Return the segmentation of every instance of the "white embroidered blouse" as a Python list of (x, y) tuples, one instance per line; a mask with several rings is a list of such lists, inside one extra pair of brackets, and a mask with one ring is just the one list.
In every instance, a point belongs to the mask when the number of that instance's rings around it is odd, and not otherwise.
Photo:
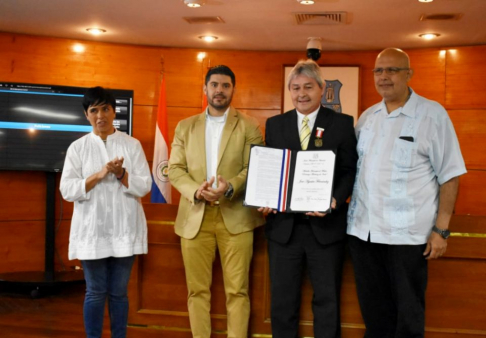
[[(60, 183), (60, 190), (64, 199), (74, 203), (74, 209), (71, 226), (69, 246), (69, 259), (89, 260), (110, 257), (125, 257), (137, 254), (144, 254), (148, 252), (147, 239), (147, 226), (142, 204), (140, 199), (150, 191), (152, 180), (150, 170), (140, 142), (124, 133), (116, 131), (111, 135), (107, 136), (106, 145), (101, 138), (93, 133), (88, 134), (72, 143), (68, 149)], [(85, 186), (86, 179), (93, 174), (100, 171), (105, 164), (115, 158), (123, 156), (124, 160), (123, 166), (128, 174), (128, 189), (113, 174), (109, 174), (92, 189), (86, 193)]]

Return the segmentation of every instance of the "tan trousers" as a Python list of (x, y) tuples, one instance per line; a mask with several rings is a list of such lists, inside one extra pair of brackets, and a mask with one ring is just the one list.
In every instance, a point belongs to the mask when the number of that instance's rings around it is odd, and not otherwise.
[(212, 268), (215, 257), (216, 249), (218, 249), (221, 260), (226, 298), (228, 338), (247, 338), (250, 311), (249, 290), (249, 272), (253, 249), (253, 231), (234, 235), (228, 232), (223, 222), (219, 206), (212, 207), (207, 204), (200, 231), (194, 239), (187, 239), (181, 238), (181, 244), (188, 291), (188, 308), (192, 333), (194, 338), (211, 338), (211, 321), (210, 317), (211, 299)]

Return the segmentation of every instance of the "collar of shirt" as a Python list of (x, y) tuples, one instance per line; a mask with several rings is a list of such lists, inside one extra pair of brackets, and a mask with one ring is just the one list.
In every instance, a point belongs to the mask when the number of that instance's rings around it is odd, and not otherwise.
[(228, 113), (229, 113), (230, 108), (229, 106), (223, 115), (224, 116), (211, 116), (209, 113), (209, 107), (207, 107), (206, 110), (205, 115), (206, 121), (208, 121), (218, 123), (225, 123), (227, 118)]
[(308, 118), (308, 125), (311, 131), (312, 131), (315, 123), (320, 106), (317, 109), (311, 113), (307, 115), (305, 115), (296, 110), (297, 114), (298, 122), (298, 129), (300, 133), (300, 131), (302, 126), (302, 122), (305, 116), (309, 117)]
[[(389, 114), (388, 114), (387, 118), (393, 118), (397, 117), (401, 114), (403, 114), (409, 117), (414, 118), (415, 116), (415, 108), (417, 104), (417, 95), (413, 90), (413, 89), (409, 87), (410, 95), (404, 106), (398, 108), (393, 111)], [(374, 114), (375, 114), (381, 111), (386, 112), (387, 112), (387, 110), (384, 99), (383, 99), (376, 109), (373, 113)]]
[[(107, 136), (107, 137), (106, 141), (110, 141), (116, 138), (120, 135), (120, 132), (115, 128), (113, 133)], [(103, 142), (105, 140), (102, 140), (100, 136), (97, 135), (93, 132), (90, 133), (92, 138), (97, 139)]]

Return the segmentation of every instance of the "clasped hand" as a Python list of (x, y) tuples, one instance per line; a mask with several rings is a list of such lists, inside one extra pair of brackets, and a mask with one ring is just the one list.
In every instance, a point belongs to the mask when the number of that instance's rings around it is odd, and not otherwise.
[(119, 158), (117, 157), (107, 163), (106, 163), (101, 172), (102, 173), (102, 177), (105, 177), (108, 173), (112, 173), (113, 174), (117, 177), (121, 176), (123, 173), (123, 166), (124, 160), (123, 156)]
[(212, 186), (215, 180), (214, 176), (208, 181), (204, 181), (200, 186), (196, 192), (195, 196), (198, 201), (203, 199), (207, 201), (212, 202), (219, 200), (224, 194), (228, 188), (228, 183), (222, 176), (218, 175), (218, 181), (217, 188), (213, 188)]

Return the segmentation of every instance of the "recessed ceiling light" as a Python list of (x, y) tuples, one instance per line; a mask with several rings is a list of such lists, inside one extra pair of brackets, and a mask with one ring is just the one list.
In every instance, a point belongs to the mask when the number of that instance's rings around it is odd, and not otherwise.
[(303, 5), (312, 5), (316, 2), (313, 0), (297, 0), (297, 2)]
[(106, 31), (105, 29), (97, 28), (87, 28), (86, 30), (93, 35), (100, 35), (107, 32)]
[(192, 8), (197, 8), (201, 7), (204, 3), (204, 1), (200, 0), (184, 0), (184, 4), (189, 7)]
[(201, 39), (207, 42), (212, 42), (218, 39), (218, 37), (214, 36), (199, 36), (199, 39)]
[(434, 0), (418, 0), (419, 2), (426, 3), (432, 2)]
[(420, 34), (419, 37), (420, 37), (427, 40), (431, 40), (440, 36), (440, 34), (434, 33), (426, 33), (424, 34)]

